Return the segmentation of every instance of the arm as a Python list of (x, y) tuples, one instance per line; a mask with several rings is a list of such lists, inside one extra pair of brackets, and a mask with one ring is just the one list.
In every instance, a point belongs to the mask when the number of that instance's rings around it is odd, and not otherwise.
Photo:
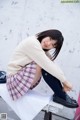
[(30, 40), (27, 45), (26, 48), (27, 53), (26, 53), (28, 56), (30, 58), (34, 61), (42, 68), (57, 78), (62, 82), (66, 81), (66, 79), (63, 73), (59, 67), (47, 57), (45, 53), (42, 49), (40, 44), (39, 41), (35, 40), (30, 41), (32, 40)]
[(39, 41), (35, 40), (29, 40), (27, 43), (26, 48), (25, 46), (25, 51), (27, 51), (26, 54), (28, 57), (34, 61), (42, 68), (57, 78), (62, 82), (66, 81), (66, 79), (63, 73), (59, 67), (57, 66), (55, 66), (57, 65), (53, 63), (55, 62), (53, 62), (47, 57), (45, 53), (42, 49), (40, 44)]

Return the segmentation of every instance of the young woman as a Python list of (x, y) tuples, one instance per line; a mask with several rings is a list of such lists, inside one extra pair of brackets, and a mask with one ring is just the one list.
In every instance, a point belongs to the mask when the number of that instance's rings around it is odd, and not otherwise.
[[(72, 90), (72, 86), (66, 79), (66, 78), (61, 70), (55, 64), (53, 61), (57, 56), (59, 53), (63, 43), (64, 37), (63, 39), (62, 33), (58, 30), (50, 29), (52, 30), (47, 30), (37, 34), (34, 36), (29, 37), (22, 41), (16, 48), (10, 61), (8, 65), (7, 74), (7, 87), (9, 92), (12, 99), (15, 100), (19, 99), (21, 97), (26, 94), (29, 89), (33, 89), (39, 82), (41, 80), (41, 76), (43, 76), (43, 77), (46, 82), (54, 92), (53, 99), (53, 101), (57, 102), (71, 108), (75, 108), (78, 107), (76, 100), (71, 99), (66, 92)], [(51, 57), (48, 53), (47, 55), (48, 50), (52, 50), (50, 49), (54, 49), (53, 55)]]

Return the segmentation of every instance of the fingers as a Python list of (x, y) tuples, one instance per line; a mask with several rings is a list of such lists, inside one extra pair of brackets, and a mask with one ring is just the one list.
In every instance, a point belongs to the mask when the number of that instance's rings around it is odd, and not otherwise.
[(73, 90), (71, 89), (73, 88), (70, 82), (66, 81), (63, 83), (63, 87), (69, 90)]
[(71, 91), (71, 89), (67, 87), (63, 87), (63, 91), (68, 92), (66, 91)]
[(73, 87), (72, 86), (70, 82), (66, 81), (63, 83), (63, 89), (65, 92), (70, 91), (71, 91)]

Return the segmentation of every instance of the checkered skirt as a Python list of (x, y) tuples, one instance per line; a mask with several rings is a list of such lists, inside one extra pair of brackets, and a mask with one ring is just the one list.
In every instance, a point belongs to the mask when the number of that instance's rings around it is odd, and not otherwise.
[[(7, 83), (6, 84), (10, 95), (13, 100), (16, 100), (22, 96), (27, 93), (27, 92), (30, 88), (32, 83), (33, 82), (36, 71), (36, 63), (34, 62), (29, 63), (31, 64), (26, 65), (26, 66), (21, 68), (21, 70), (20, 70), (14, 75), (7, 76)], [(34, 86), (35, 87), (38, 83)]]

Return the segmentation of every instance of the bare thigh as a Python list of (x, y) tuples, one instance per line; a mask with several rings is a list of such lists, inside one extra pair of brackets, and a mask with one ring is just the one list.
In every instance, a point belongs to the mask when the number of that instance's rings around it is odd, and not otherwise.
[(41, 73), (41, 67), (38, 65), (36, 65), (36, 73), (32, 84), (31, 87), (37, 83), (37, 82), (40, 78), (42, 74)]

